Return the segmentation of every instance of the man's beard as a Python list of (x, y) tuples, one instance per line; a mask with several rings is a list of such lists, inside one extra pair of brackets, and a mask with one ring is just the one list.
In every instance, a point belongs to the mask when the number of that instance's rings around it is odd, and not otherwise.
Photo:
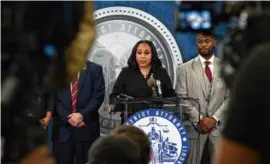
[(201, 49), (199, 52), (202, 57), (208, 57), (212, 56), (212, 50), (202, 51)]

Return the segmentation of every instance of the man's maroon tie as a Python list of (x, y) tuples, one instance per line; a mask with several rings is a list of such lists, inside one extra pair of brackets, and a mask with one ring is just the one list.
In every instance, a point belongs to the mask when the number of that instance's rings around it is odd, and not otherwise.
[(208, 78), (209, 82), (212, 82), (212, 73), (210, 68), (209, 65), (211, 62), (207, 61), (205, 61), (205, 71), (206, 75)]
[(78, 80), (76, 77), (76, 79), (72, 81), (72, 87), (71, 91), (72, 101), (72, 112), (76, 112), (77, 106), (78, 91)]

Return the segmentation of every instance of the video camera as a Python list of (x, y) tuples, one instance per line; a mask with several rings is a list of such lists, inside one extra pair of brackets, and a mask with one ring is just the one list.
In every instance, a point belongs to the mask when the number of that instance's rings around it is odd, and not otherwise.
[(227, 1), (229, 2), (215, 1), (176, 1), (177, 7), (175, 14), (175, 30), (178, 32), (196, 32), (213, 31), (219, 23), (231, 23), (234, 28), (236, 26), (233, 23), (237, 23), (239, 17), (242, 11), (246, 5), (251, 5), (246, 2), (235, 2)]
[(214, 2), (199, 2), (193, 1), (189, 2), (185, 1), (177, 1), (176, 4), (177, 4), (177, 8), (175, 12), (175, 27), (176, 31), (181, 32), (195, 32), (202, 31), (211, 30), (213, 29), (213, 25), (214, 13), (213, 6)]

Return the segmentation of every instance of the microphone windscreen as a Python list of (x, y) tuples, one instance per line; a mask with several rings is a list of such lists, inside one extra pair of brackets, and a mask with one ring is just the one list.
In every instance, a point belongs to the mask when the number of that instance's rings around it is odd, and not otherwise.
[(149, 79), (147, 81), (148, 86), (151, 87), (156, 86), (156, 81), (153, 77), (153, 75), (151, 75)]

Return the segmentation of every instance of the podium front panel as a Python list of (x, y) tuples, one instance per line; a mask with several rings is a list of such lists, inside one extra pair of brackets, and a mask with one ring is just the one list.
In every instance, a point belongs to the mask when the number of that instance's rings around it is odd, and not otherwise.
[(132, 125), (141, 128), (147, 135), (151, 143), (152, 155), (152, 159), (151, 164), (165, 164), (184, 163), (188, 154), (189, 148), (189, 144), (188, 135), (185, 129), (184, 125), (180, 119), (170, 112), (164, 110), (152, 108), (144, 110), (138, 112), (129, 117), (124, 124), (128, 125)]

